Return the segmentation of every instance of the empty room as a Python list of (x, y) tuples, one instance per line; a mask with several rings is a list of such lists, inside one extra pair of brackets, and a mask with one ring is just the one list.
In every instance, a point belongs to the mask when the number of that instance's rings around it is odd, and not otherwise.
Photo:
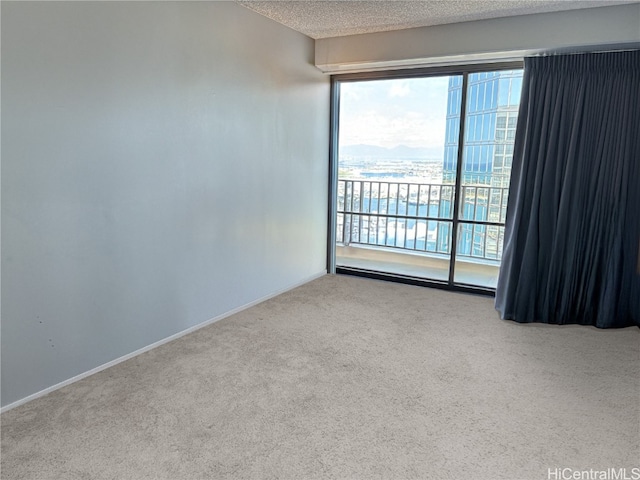
[(1, 351), (0, 478), (14, 480), (69, 479), (303, 479), (640, 480), (640, 0), (202, 1), (1, 1), (1, 33)]

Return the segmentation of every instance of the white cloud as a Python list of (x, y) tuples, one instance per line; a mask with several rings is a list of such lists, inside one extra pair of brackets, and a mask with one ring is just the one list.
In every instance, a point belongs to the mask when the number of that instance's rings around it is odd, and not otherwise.
[(350, 144), (364, 144), (375, 145), (390, 148), (401, 144), (413, 147), (428, 147), (439, 146), (444, 144), (446, 126), (444, 117), (440, 119), (428, 118), (426, 114), (421, 112), (405, 112), (400, 116), (392, 116), (373, 111), (361, 113), (340, 120), (340, 143), (345, 145)]
[(432, 77), (424, 79), (402, 79), (345, 83), (341, 88), (340, 129), (340, 141), (341, 145), (354, 144), (370, 144), (389, 148), (399, 145), (405, 145), (415, 147), (434, 147), (443, 145), (445, 136), (448, 77)]
[(411, 89), (409, 85), (406, 81), (396, 81), (391, 84), (388, 95), (392, 98), (397, 97), (405, 97), (411, 93)]

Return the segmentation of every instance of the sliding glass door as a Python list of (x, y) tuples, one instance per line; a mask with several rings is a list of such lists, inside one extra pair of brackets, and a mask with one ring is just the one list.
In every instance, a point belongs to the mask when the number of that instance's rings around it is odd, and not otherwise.
[(438, 76), (433, 77), (351, 82), (341, 84), (340, 93), (337, 229), (337, 265), (368, 270), (376, 270), (443, 281), (448, 281), (451, 258), (454, 184), (444, 185), (442, 181), (443, 157), (448, 110), (459, 110), (460, 98), (457, 106), (448, 104), (447, 91), (451, 79), (461, 80), (461, 77)]
[[(490, 288), (496, 287), (504, 239), (504, 233), (513, 148), (522, 81), (522, 70), (505, 70), (473, 73), (467, 76), (464, 139), (462, 154), (455, 168), (459, 195), (458, 207), (457, 244), (454, 269), (454, 282)], [(461, 89), (463, 85), (455, 85), (452, 89)], [(453, 159), (447, 164), (452, 165)]]
[(332, 210), (330, 255), (336, 270), (358, 273), (376, 273), (449, 285), (464, 285), (489, 289), (495, 287), (502, 249), (510, 167), (522, 72), (511, 65), (509, 70), (438, 72), (429, 71), (370, 76), (338, 76), (333, 79), (333, 151)]

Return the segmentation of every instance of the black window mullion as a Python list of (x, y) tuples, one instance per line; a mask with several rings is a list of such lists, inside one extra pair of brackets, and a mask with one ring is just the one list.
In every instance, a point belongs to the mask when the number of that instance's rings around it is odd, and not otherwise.
[(452, 210), (451, 254), (450, 253), (449, 274), (448, 281), (449, 285), (453, 285), (454, 281), (455, 267), (457, 248), (458, 227), (460, 214), (461, 190), (463, 165), (464, 151), (464, 139), (467, 107), (466, 102), (468, 82), (468, 73), (464, 73), (461, 92), (460, 121), (458, 141), (458, 149), (456, 175), (454, 199)]

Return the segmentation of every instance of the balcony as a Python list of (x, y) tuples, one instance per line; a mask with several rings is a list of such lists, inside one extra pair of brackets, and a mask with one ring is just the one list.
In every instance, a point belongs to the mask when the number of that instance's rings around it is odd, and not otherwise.
[[(455, 186), (451, 184), (440, 184), (340, 179), (338, 183), (338, 199), (336, 241), (336, 266), (379, 271), (445, 282), (449, 280), (449, 266), (451, 261), (454, 228), (453, 211)], [(496, 287), (503, 245), (508, 188), (483, 185), (465, 185), (460, 188), (461, 200), (457, 224), (454, 274), (453, 283), (490, 288)]]

